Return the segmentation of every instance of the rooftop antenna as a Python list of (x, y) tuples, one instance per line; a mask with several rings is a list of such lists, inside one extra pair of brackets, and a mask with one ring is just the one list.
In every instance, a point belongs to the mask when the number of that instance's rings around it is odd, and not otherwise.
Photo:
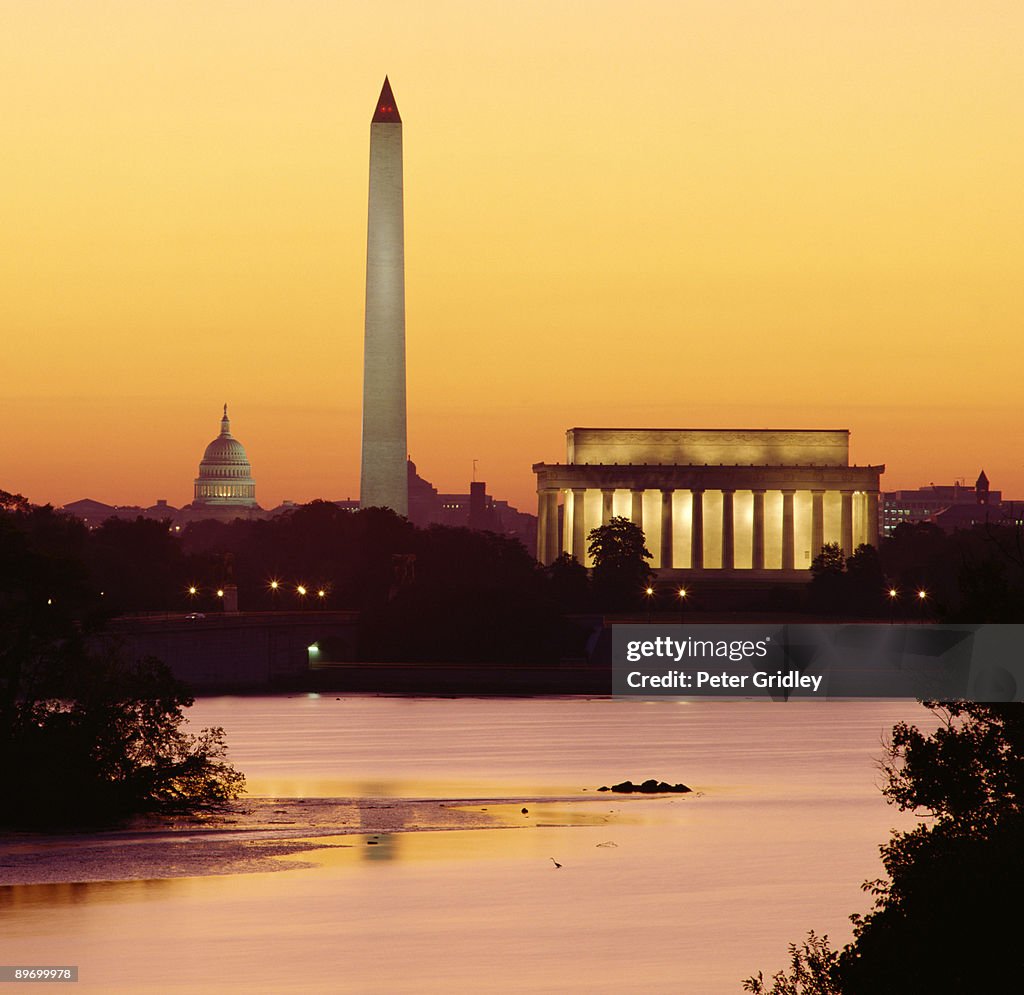
[(472, 463), (472, 468), (473, 472), (472, 475), (472, 479), (475, 484), (476, 481), (476, 476), (477, 466), (478, 460), (473, 458)]

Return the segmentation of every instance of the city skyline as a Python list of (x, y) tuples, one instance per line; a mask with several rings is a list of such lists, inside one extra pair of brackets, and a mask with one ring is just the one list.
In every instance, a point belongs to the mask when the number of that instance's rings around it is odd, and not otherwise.
[(209, 412), (229, 397), (267, 504), (358, 495), (367, 170), (367, 111), (387, 73), (399, 94), (408, 131), (406, 250), (410, 454), (442, 489), (464, 487), (475, 459), (490, 488), (523, 509), (533, 506), (532, 463), (557, 460), (564, 429), (579, 425), (851, 428), (854, 462), (885, 461), (884, 491), (976, 476), (980, 467), (1007, 494), (1024, 492), (1024, 467), (1015, 438), (1022, 212), (1016, 184), (1024, 158), (1017, 108), (1024, 88), (1014, 49), (1024, 13), (1010, 4), (949, 4), (921, 15), (880, 5), (826, 4), (784, 11), (737, 4), (652, 5), (633, 21), (612, 5), (526, 5), (514, 22), (462, 3), (342, 13), (314, 4), (299, 24), (281, 2), (242, 12), (225, 4), (177, 5), (173, 11), (120, 3), (52, 4), (11, 9), (1, 47), (14, 102), (0, 130), (9, 153), (0, 169), (6, 217), (4, 309), (11, 343), (3, 379), (4, 487), (55, 505), (86, 496), (125, 504), (186, 501), (198, 451), (209, 438)]

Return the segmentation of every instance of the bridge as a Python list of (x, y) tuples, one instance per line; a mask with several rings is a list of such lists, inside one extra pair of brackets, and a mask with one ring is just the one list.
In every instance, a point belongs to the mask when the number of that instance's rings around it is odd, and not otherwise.
[(122, 647), (130, 658), (153, 656), (167, 664), (173, 673), (196, 691), (266, 689), (304, 685), (321, 659), (338, 662), (356, 660), (358, 611), (283, 611), (279, 612), (198, 613), (130, 616), (114, 619), (100, 639)]

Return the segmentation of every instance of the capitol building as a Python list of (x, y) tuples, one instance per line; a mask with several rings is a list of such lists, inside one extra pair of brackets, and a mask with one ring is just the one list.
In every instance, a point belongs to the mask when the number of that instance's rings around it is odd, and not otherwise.
[(232, 435), (227, 408), (225, 404), (218, 434), (205, 448), (194, 483), (194, 500), (180, 509), (161, 499), (150, 507), (109, 505), (89, 498), (65, 504), (63, 510), (81, 519), (92, 528), (110, 518), (133, 519), (139, 517), (170, 521), (177, 531), (190, 522), (212, 519), (228, 522), (238, 519), (260, 519), (273, 516), (294, 506), (288, 501), (268, 513), (257, 504), (252, 469), (243, 444)]
[(231, 434), (226, 402), (225, 402), (219, 435), (208, 444), (199, 467), (199, 475), (194, 482), (194, 499), (191, 508), (215, 513), (221, 509), (237, 512), (246, 509), (259, 509), (255, 497), (255, 485), (250, 464), (243, 445)]

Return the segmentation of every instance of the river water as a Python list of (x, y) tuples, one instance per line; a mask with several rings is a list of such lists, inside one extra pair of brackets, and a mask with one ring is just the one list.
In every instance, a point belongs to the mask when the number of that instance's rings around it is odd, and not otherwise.
[[(394, 833), (373, 842), (346, 836), (347, 847), (299, 854), (286, 872), (8, 888), (0, 910), (0, 963), (78, 964), (78, 992), (604, 992), (739, 993), (742, 977), (784, 966), (787, 946), (813, 928), (841, 943), (850, 937), (848, 914), (870, 906), (859, 884), (882, 873), (877, 847), (904, 818), (881, 799), (877, 768), (882, 736), (901, 718), (932, 728), (929, 714), (914, 702), (579, 699), (450, 699), (312, 695), (201, 699), (189, 713), (192, 724), (225, 726), (233, 763), (247, 775), (250, 794), (282, 797), (505, 799), (528, 808), (522, 828)], [(595, 793), (599, 785), (651, 777), (691, 785), (693, 795), (650, 798)]]

